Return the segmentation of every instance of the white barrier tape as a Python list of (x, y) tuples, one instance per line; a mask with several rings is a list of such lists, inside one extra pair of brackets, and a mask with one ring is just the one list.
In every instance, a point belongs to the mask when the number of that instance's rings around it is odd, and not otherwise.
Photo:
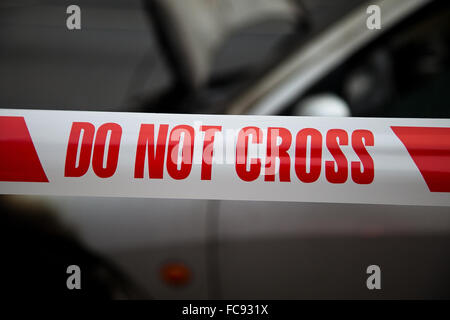
[(0, 109), (0, 194), (28, 194), (213, 199), (320, 202), (395, 204), (408, 205), (450, 205), (450, 120), (440, 119), (321, 118), (305, 117), (156, 114), (59, 111)]

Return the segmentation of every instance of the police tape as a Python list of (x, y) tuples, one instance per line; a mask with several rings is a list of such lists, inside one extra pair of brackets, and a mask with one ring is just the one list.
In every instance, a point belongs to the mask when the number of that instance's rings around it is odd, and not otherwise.
[(24, 194), (205, 199), (322, 202), (450, 206), (450, 120), (442, 119), (327, 118), (323, 117), (245, 116), (124, 113), (0, 109), (0, 194)]

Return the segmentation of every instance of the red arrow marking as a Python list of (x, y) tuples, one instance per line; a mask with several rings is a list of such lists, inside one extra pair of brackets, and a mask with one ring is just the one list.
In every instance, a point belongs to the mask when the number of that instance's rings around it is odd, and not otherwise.
[(450, 128), (424, 127), (390, 127), (405, 146), (416, 165), (420, 171), (428, 187), (431, 192), (450, 192)]
[(0, 116), (0, 181), (40, 182), (49, 182), (43, 169), (25, 122), (24, 117), (18, 117)]

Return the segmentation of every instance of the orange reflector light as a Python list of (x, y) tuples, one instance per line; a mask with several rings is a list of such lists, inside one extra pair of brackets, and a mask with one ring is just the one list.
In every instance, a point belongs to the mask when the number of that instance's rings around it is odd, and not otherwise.
[(189, 268), (185, 264), (181, 263), (169, 263), (162, 266), (161, 271), (161, 276), (164, 282), (169, 285), (174, 286), (181, 286), (185, 285), (189, 283), (191, 279), (191, 272)]

